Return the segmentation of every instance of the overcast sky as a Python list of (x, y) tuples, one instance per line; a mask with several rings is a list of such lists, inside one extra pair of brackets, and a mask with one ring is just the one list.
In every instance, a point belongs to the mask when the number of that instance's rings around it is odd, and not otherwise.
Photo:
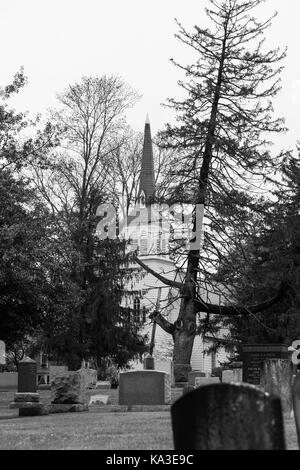
[[(14, 103), (18, 109), (44, 113), (48, 107), (56, 106), (55, 94), (84, 75), (119, 74), (142, 95), (142, 99), (128, 114), (129, 123), (137, 130), (141, 131), (148, 111), (154, 133), (170, 118), (170, 111), (161, 107), (166, 98), (178, 95), (177, 79), (181, 78), (179, 71), (168, 61), (171, 57), (182, 63), (187, 63), (190, 53), (173, 37), (177, 30), (174, 18), (178, 18), (182, 24), (188, 28), (194, 25), (207, 26), (204, 11), (207, 0), (22, 0), (0, 0), (0, 26), (1, 60), (0, 85), (6, 85), (20, 66), (24, 66), (29, 83)], [(283, 74), (283, 89), (275, 104), (277, 114), (285, 116), (290, 133), (281, 139), (280, 145), (294, 147), (300, 136), (299, 122), (300, 114), (300, 70), (299, 59), (300, 29), (299, 25), (300, 9), (299, 0), (268, 0), (259, 10), (259, 17), (269, 17), (276, 9), (279, 14), (267, 36), (270, 46), (289, 46), (288, 57), (285, 62), (286, 68)]]

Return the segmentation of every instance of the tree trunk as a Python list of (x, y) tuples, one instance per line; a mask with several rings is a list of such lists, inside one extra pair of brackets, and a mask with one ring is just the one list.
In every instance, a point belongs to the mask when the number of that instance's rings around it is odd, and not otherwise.
[(188, 378), (188, 373), (191, 369), (190, 365), (194, 342), (196, 331), (196, 319), (194, 302), (192, 298), (183, 298), (180, 313), (177, 321), (175, 322), (173, 336), (174, 345), (173, 356), (174, 368), (175, 382), (186, 382)]

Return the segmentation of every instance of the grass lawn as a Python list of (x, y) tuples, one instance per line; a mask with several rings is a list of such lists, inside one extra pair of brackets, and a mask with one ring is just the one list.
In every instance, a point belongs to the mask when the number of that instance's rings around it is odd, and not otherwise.
[[(54, 414), (38, 417), (27, 417), (19, 418), (16, 410), (8, 410), (8, 404), (13, 400), (14, 392), (0, 392), (0, 449), (28, 449), (32, 450), (63, 449), (67, 450), (75, 449), (86, 450), (90, 449), (117, 450), (173, 450), (173, 445), (170, 412), (129, 412), (125, 413), (117, 412), (103, 413), (98, 406), (92, 407), (88, 413), (76, 413)], [(286, 442), (289, 450), (298, 448), (294, 419), (285, 419)], [(113, 403), (117, 403), (117, 391), (113, 390), (92, 391), (92, 393), (109, 394)], [(48, 402), (50, 393), (47, 391), (40, 392), (42, 402)], [(178, 397), (180, 391), (174, 390), (173, 399)]]

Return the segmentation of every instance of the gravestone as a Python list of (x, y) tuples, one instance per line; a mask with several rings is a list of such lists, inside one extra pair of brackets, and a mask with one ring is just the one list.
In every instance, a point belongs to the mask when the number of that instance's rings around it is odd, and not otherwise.
[(49, 368), (50, 382), (60, 375), (65, 375), (68, 371), (68, 367), (66, 366), (60, 366), (50, 365)]
[(241, 383), (243, 380), (243, 376), (242, 369), (230, 369), (222, 371), (222, 383)]
[(196, 377), (195, 380), (195, 388), (196, 388), (208, 385), (220, 383), (220, 379), (217, 377)]
[(283, 344), (247, 344), (243, 346), (243, 381), (251, 384), (259, 386), (261, 382), (261, 375), (263, 366), (265, 360), (270, 359), (288, 359), (288, 347)]
[(14, 402), (10, 404), (10, 408), (15, 408), (19, 409), (19, 416), (32, 416), (44, 414), (48, 414), (48, 410), (47, 407), (39, 402), (39, 395), (37, 392), (37, 363), (28, 357), (25, 357), (18, 365), (18, 390), (15, 394)]
[(107, 390), (105, 389), (110, 389), (111, 387), (111, 383), (108, 381), (97, 381), (96, 384), (95, 388), (98, 389), (103, 390), (101, 389)]
[(155, 368), (156, 370), (165, 372), (169, 374), (171, 379), (171, 386), (174, 387), (175, 385), (174, 368), (173, 361), (169, 359), (165, 359), (157, 360), (156, 358), (155, 364)]
[(88, 411), (86, 381), (85, 376), (79, 371), (70, 371), (63, 375), (57, 376), (51, 383), (51, 398), (50, 413), (79, 412)]
[(169, 374), (160, 371), (150, 370), (145, 370), (141, 371), (135, 371), (125, 372), (120, 374), (119, 391), (119, 405), (162, 405), (171, 403), (171, 383)]
[(267, 392), (278, 395), (281, 399), (283, 411), (290, 414), (293, 408), (292, 401), (292, 393), (293, 371), (293, 366), (291, 361), (287, 359), (273, 359), (269, 360), (265, 360), (261, 376), (261, 386), (265, 392)]
[(199, 377), (200, 378), (205, 378), (206, 376), (207, 375), (203, 372), (199, 371), (192, 371), (188, 373), (188, 385), (195, 386), (195, 379)]
[(172, 405), (171, 409), (172, 425), (175, 450), (281, 450), (285, 448), (282, 412), (280, 398), (267, 394), (255, 387), (247, 384), (224, 384), (220, 383), (201, 387), (183, 396)]
[(111, 404), (111, 403), (110, 399), (108, 395), (93, 395), (90, 397), (89, 406), (94, 404), (97, 405), (107, 405)]
[(87, 389), (93, 389), (96, 387), (97, 381), (97, 371), (93, 369), (87, 368), (82, 368), (78, 370), (83, 376), (85, 380), (85, 385)]
[(79, 372), (81, 371), (71, 371), (66, 374), (57, 376), (55, 378), (51, 383), (51, 402), (54, 404), (82, 404), (86, 403), (87, 399), (86, 388), (86, 384), (84, 375)]

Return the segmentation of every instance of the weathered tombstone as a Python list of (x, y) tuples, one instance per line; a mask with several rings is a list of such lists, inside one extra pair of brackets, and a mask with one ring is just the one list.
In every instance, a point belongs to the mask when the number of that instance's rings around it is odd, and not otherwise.
[(294, 378), (294, 382), (292, 388), (292, 396), (293, 400), (294, 416), (297, 430), (298, 446), (300, 450), (300, 373), (298, 373)]
[(171, 378), (171, 386), (174, 387), (175, 385), (174, 368), (173, 361), (169, 359), (161, 359), (157, 360), (156, 358), (155, 364), (155, 368), (156, 370), (165, 372), (169, 374)]
[(271, 393), (279, 396), (281, 400), (283, 411), (290, 414), (293, 408), (292, 397), (293, 368), (291, 360), (273, 359), (271, 360), (266, 360), (264, 363), (261, 376), (261, 386), (265, 392)]
[(188, 373), (188, 384), (194, 386), (195, 386), (195, 379), (199, 377), (201, 378), (205, 378), (206, 376), (205, 372), (197, 371), (192, 371)]
[(66, 366), (59, 366), (51, 365), (49, 366), (50, 384), (57, 376), (66, 374), (68, 371), (68, 367)]
[(213, 384), (220, 383), (220, 379), (217, 377), (204, 377), (206, 378), (200, 377), (196, 377), (195, 380), (195, 388)]
[(47, 414), (47, 408), (43, 404), (39, 403), (39, 395), (37, 392), (37, 363), (31, 359), (26, 356), (18, 365), (18, 390), (15, 397), (14, 403), (10, 403), (10, 408), (19, 408), (19, 416), (32, 416), (44, 414)]
[(71, 371), (66, 374), (57, 376), (51, 383), (51, 405), (50, 412), (53, 413), (75, 411), (88, 411), (86, 381), (84, 375), (79, 372), (81, 371)]
[(0, 365), (5, 365), (6, 363), (6, 355), (5, 342), (1, 340), (0, 341)]
[(244, 384), (224, 384), (220, 383), (201, 387), (177, 400), (171, 408), (172, 424), (175, 450), (285, 450), (283, 421), (280, 398), (267, 394), (253, 386)]
[(27, 357), (18, 363), (18, 393), (24, 392), (29, 393), (36, 393), (37, 389), (37, 362)]
[(223, 370), (222, 373), (222, 383), (240, 383), (243, 381), (242, 376), (242, 369), (235, 368), (237, 369)]
[(287, 345), (281, 344), (247, 344), (243, 346), (243, 381), (254, 385), (259, 386), (261, 381), (261, 375), (263, 367), (264, 361), (268, 359), (288, 359), (288, 349)]
[(90, 397), (89, 406), (94, 404), (97, 405), (107, 405), (111, 404), (110, 399), (108, 395), (93, 395)]
[(145, 370), (141, 371), (137, 371), (125, 372), (120, 374), (119, 391), (119, 405), (160, 405), (169, 404), (171, 401), (171, 383), (169, 374), (163, 372), (152, 370)]
[(234, 381), (234, 377), (233, 370), (223, 370), (222, 373), (222, 383), (233, 383)]
[(108, 381), (97, 381), (96, 384), (95, 388), (98, 389), (102, 390), (102, 389), (106, 390), (104, 389), (110, 389), (111, 387), (111, 383)]
[(95, 388), (97, 383), (97, 371), (93, 369), (87, 368), (82, 368), (78, 371), (84, 376), (85, 380), (85, 385), (87, 390), (88, 389)]

